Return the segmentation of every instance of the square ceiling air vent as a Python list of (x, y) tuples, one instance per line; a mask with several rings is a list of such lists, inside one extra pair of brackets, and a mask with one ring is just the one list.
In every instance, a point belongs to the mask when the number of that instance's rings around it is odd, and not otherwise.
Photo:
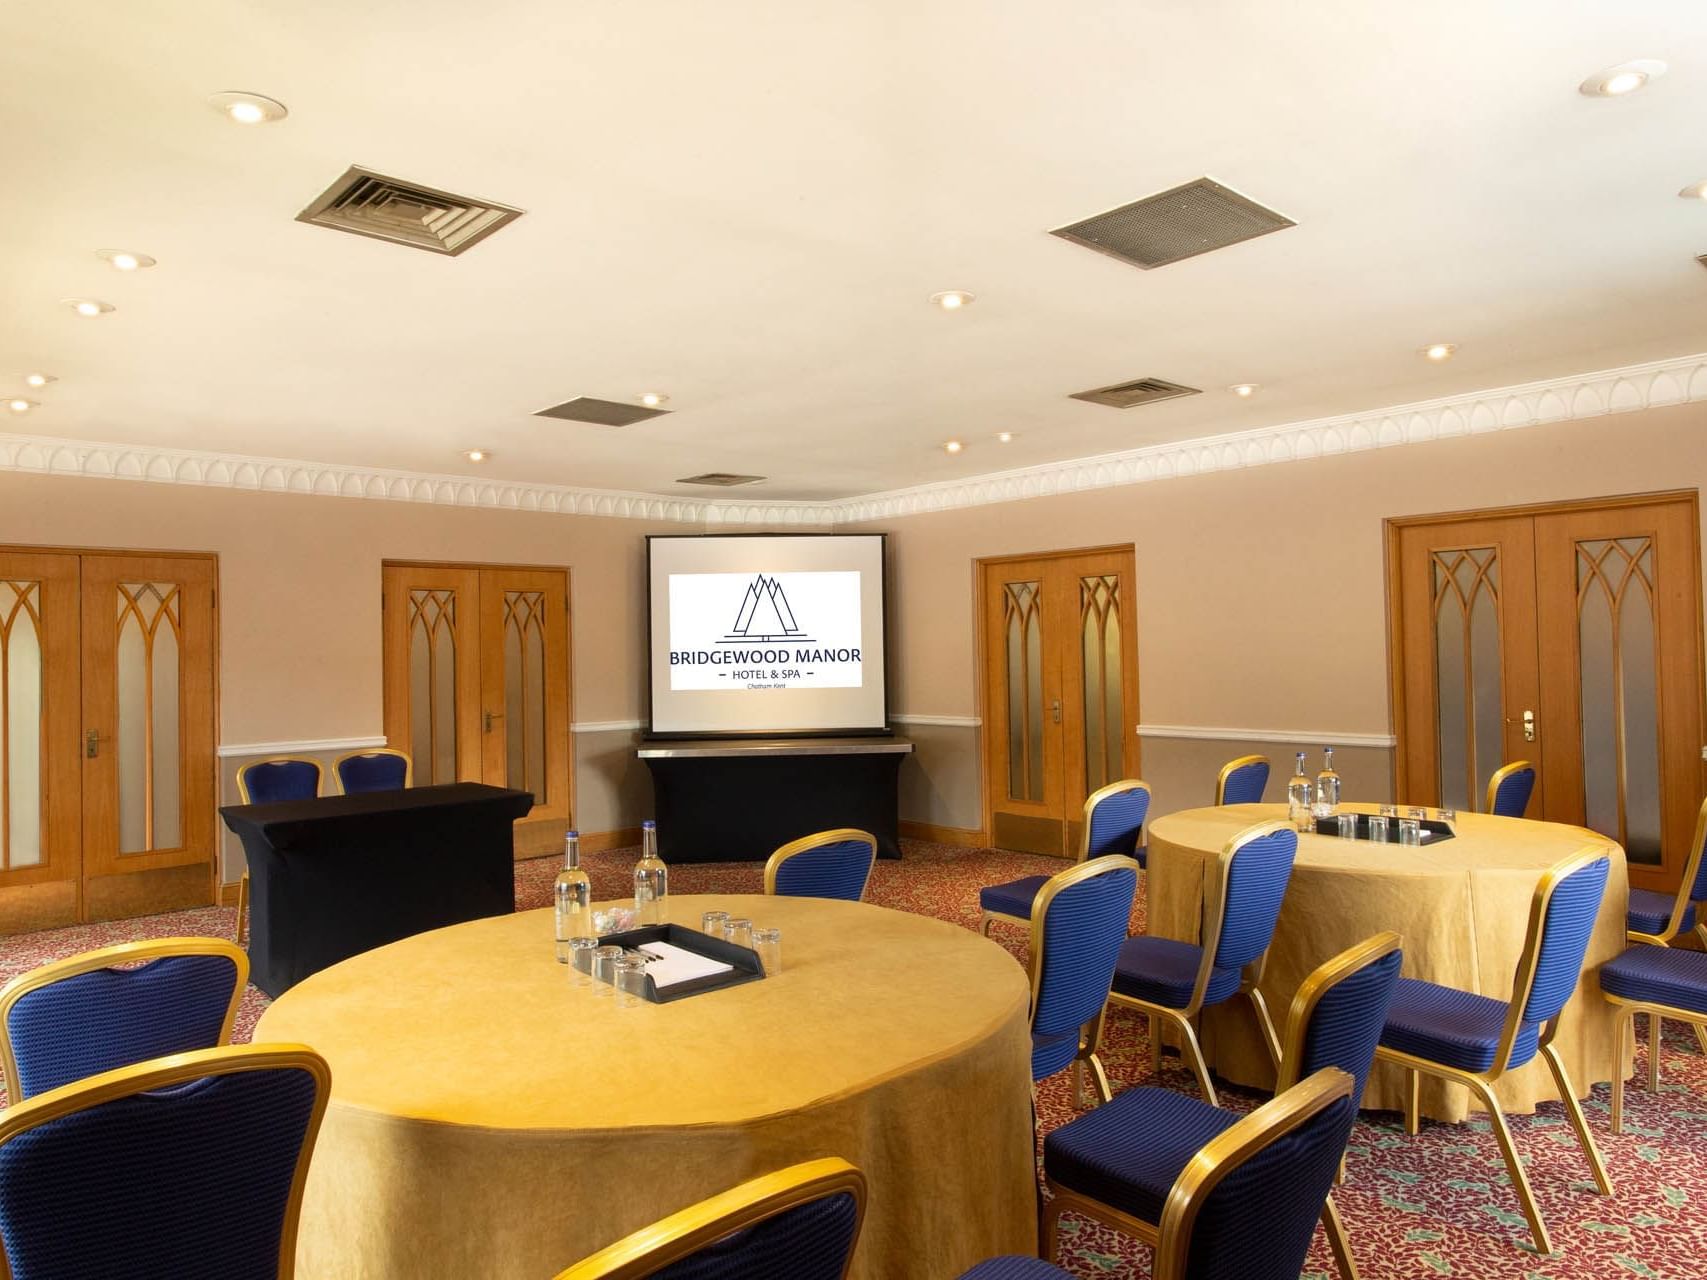
[(1063, 238), (1147, 270), (1162, 266), (1296, 225), (1287, 218), (1206, 177), (1050, 232)]
[(618, 427), (628, 425), (667, 414), (668, 410), (581, 396), (535, 412), (535, 416), (539, 416)]
[(1122, 409), (1190, 395), (1200, 394), (1202, 390), (1154, 378), (1146, 378), (1072, 394), (1071, 398)]
[(764, 476), (714, 472), (679, 479), (676, 483), (728, 487), (750, 484), (764, 480)]
[(395, 179), (353, 165), (350, 169), (298, 214), (296, 220), (451, 256), (459, 254), (522, 214), (522, 210)]

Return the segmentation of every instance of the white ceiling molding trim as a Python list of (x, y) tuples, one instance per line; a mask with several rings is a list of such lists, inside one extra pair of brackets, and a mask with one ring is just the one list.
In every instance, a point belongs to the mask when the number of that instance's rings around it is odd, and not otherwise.
[(1236, 469), (1602, 416), (1707, 399), (1707, 353), (1356, 413), (1165, 444), (834, 501), (718, 502), (632, 492), (484, 480), (477, 478), (178, 449), (0, 433), (0, 471), (134, 480), (319, 496), (374, 499), (720, 526), (817, 526), (883, 519)]

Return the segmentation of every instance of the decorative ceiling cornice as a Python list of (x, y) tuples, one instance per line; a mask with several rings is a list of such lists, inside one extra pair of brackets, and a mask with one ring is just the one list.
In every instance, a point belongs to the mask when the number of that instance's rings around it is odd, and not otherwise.
[(195, 485), (281, 493), (413, 502), (719, 526), (819, 526), (889, 518), (1286, 462), (1707, 400), (1707, 353), (1345, 415), (1154, 446), (834, 501), (703, 501), (632, 492), (490, 481), (467, 477), (178, 449), (0, 434), (0, 470)]

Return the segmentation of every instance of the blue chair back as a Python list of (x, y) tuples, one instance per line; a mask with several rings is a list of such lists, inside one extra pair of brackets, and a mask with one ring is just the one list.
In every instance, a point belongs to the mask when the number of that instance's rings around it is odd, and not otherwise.
[(1100, 1016), (1106, 1004), (1121, 946), (1127, 939), (1139, 868), (1124, 856), (1090, 860), (1052, 878), (1039, 892), (1038, 906), (1033, 915), (1033, 995), (1032, 1004), (1033, 1078), (1038, 1081), (1068, 1066), (1078, 1054), (1081, 1030)]
[(1492, 815), (1507, 817), (1524, 817), (1535, 785), (1536, 771), (1532, 765), (1525, 765), (1503, 774), (1498, 780), (1489, 807)]
[(842, 1280), (861, 1220), (854, 1195), (845, 1191), (791, 1208), (743, 1229), (653, 1273), (654, 1280)]
[(0, 1117), (0, 1238), (13, 1280), (77, 1280), (107, 1276), (219, 1278), (223, 1280), (274, 1280), (293, 1274), (297, 1200), (323, 1107), (328, 1074), (323, 1060), (298, 1046), (246, 1046), (193, 1053), (115, 1071), (12, 1108)]
[(1542, 1025), (1557, 1016), (1575, 992), (1609, 876), (1610, 859), (1603, 855), (1580, 866), (1555, 883), (1546, 903), (1545, 915), (1535, 945), (1538, 953), (1533, 978), (1524, 1004), (1523, 1022)]
[(1083, 859), (1112, 855), (1134, 856), (1147, 816), (1151, 795), (1148, 786), (1134, 779), (1104, 787), (1087, 800)]
[[(1375, 940), (1375, 945), (1389, 948), (1332, 982), (1315, 1000), (1302, 1033), (1295, 1064), (1291, 1059), (1293, 1047), (1289, 1042), (1283, 1064), (1284, 1081), (1288, 1084), (1307, 1077), (1326, 1067), (1334, 1067), (1353, 1077), (1352, 1100), (1361, 1100), (1403, 964), (1396, 934)], [(1299, 990), (1303, 992), (1317, 976), (1313, 973)], [(1337, 963), (1330, 961), (1323, 970)]]
[(1217, 971), (1239, 972), (1263, 955), (1271, 942), (1297, 850), (1297, 832), (1282, 826), (1245, 841), (1236, 848), (1227, 868), (1224, 905), (1213, 964)]
[[(815, 837), (786, 846), (775, 855), (774, 866), (767, 866), (766, 891), (783, 895), (859, 901), (863, 898), (877, 852), (875, 837), (859, 832), (818, 844), (810, 843)], [(841, 836), (844, 832), (830, 832), (828, 836)]]
[(408, 784), (410, 768), (408, 759), (399, 753), (374, 751), (370, 753), (360, 753), (344, 757), (337, 761), (336, 768), (343, 792), (348, 795), (404, 789)]
[(1707, 898), (1707, 801), (1704, 801), (1698, 819), (1695, 836), (1695, 843), (1691, 853), (1695, 861), (1695, 871), (1692, 881), (1689, 897), (1690, 901), (1701, 901)]
[[(248, 974), (247, 958), (234, 945), (217, 939), (162, 939), (155, 942), (122, 945), (70, 958), (16, 978), (0, 995), (4, 1045), (0, 1065), (10, 1062), (8, 1084), (14, 1102), (123, 1066), (184, 1051), (217, 1047), (226, 1042)], [(119, 969), (108, 966), (147, 959), (141, 968)], [(173, 953), (186, 944), (194, 953)]]
[(1270, 772), (1270, 763), (1266, 758), (1254, 757), (1234, 762), (1221, 776), (1218, 803), (1226, 805), (1262, 802)]
[(319, 794), (322, 775), (321, 765), (311, 759), (289, 758), (257, 761), (243, 766), (238, 772), (239, 786), (246, 803), (263, 804), (286, 802), (315, 798)]

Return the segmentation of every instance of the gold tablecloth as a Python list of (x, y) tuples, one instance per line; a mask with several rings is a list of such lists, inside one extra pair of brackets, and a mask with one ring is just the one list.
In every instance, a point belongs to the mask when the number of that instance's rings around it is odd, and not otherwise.
[(778, 896), (671, 896), (668, 918), (697, 928), (701, 911), (717, 907), (783, 929), (781, 975), (667, 1004), (627, 1009), (571, 983), (553, 957), (549, 910), (458, 924), (365, 953), (311, 977), (274, 1002), (257, 1027), (255, 1041), (302, 1041), (331, 1062), (333, 1095), (310, 1169), (298, 1248), (299, 1278), (537, 1280), (667, 1214), (747, 1179), (806, 1159), (839, 1154), (864, 1171), (870, 1190), (852, 1276), (890, 1279), (952, 1275), (993, 1254), (1036, 1249), (1027, 975), (997, 944), (935, 919), (854, 903)]
[[(1460, 813), (1452, 840), (1420, 848), (1303, 834), (1261, 987), (1282, 1038), (1289, 1004), (1303, 978), (1323, 961), (1375, 933), (1391, 929), (1403, 935), (1403, 974), (1504, 1000), (1509, 999), (1537, 881), (1547, 868), (1592, 843), (1612, 854), (1611, 872), (1577, 992), (1563, 1013), (1555, 1042), (1579, 1095), (1613, 1076), (1612, 1018), (1595, 976), (1597, 966), (1624, 950), (1628, 888), (1623, 850), (1599, 834), (1567, 825)], [(1148, 841), (1148, 929), (1159, 936), (1199, 943), (1205, 899), (1219, 889), (1217, 857), (1230, 838), (1253, 823), (1285, 819), (1285, 806), (1248, 804), (1175, 812), (1152, 823)], [(1204, 1012), (1201, 1029), (1204, 1052), (1216, 1075), (1241, 1084), (1272, 1088), (1273, 1074), (1247, 1001), (1239, 999)], [(1559, 1096), (1540, 1057), (1501, 1080), (1494, 1090), (1506, 1112), (1526, 1113)], [(1420, 1099), (1422, 1114), (1450, 1122), (1461, 1122), (1470, 1107), (1466, 1089), (1423, 1076)], [(1399, 1110), (1403, 1107), (1402, 1071), (1377, 1063), (1363, 1101), (1366, 1108)], [(1374, 805), (1346, 805), (1349, 811), (1374, 812)]]

